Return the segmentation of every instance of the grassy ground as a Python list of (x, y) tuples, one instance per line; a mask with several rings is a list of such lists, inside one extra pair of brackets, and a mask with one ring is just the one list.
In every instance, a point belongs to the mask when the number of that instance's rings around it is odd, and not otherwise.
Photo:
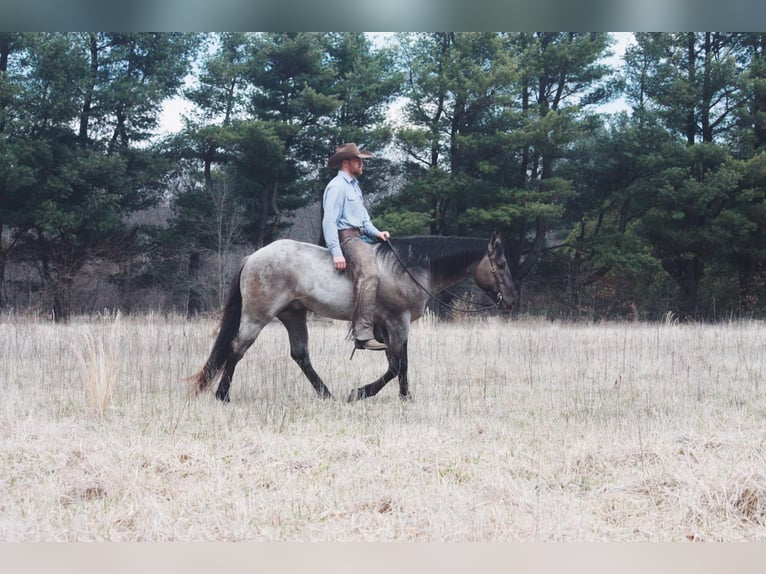
[[(269, 325), (238, 367), (228, 406), (218, 403), (210, 393), (189, 401), (184, 378), (199, 370), (212, 344), (215, 322), (159, 317), (106, 317), (59, 326), (22, 317), (3, 316), (0, 323), (0, 539), (30, 541), (246, 540), (575, 541), (766, 540), (766, 396), (764, 392), (766, 324), (739, 321), (722, 325), (629, 324), (579, 325), (531, 321), (442, 323), (426, 320), (415, 323), (409, 344), (412, 403), (401, 403), (394, 380), (375, 398), (353, 404), (319, 400), (287, 352), (287, 337), (280, 324)], [(358, 352), (351, 363), (345, 324), (317, 321), (310, 326), (312, 357), (316, 368), (339, 399), (384, 372), (384, 354)]]

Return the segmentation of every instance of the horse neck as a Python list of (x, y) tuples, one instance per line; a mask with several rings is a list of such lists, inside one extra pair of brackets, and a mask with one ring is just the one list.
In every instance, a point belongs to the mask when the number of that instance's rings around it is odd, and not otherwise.
[(486, 240), (467, 238), (451, 238), (435, 237), (433, 238), (422, 238), (419, 244), (414, 244), (413, 248), (423, 250), (424, 256), (424, 265), (427, 269), (431, 288), (437, 290), (446, 288), (460, 281), (473, 274), (478, 264), (486, 253)]

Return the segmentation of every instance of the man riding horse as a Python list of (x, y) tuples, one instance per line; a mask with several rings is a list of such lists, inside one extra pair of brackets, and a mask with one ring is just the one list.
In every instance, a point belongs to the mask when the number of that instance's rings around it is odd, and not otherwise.
[[(428, 302), (435, 294), (469, 277), (494, 303), (481, 310), (497, 308), (511, 309), (518, 296), (500, 238), (495, 232), (489, 239), (454, 237), (391, 237), (387, 231), (379, 231), (371, 222), (354, 178), (362, 173), (362, 160), (373, 155), (352, 144), (343, 144), (330, 159), (329, 166), (340, 168), (338, 174), (327, 186), (324, 198), (323, 228), (328, 249), (312, 244), (280, 238), (244, 258), (234, 277), (224, 306), (218, 332), (205, 365), (191, 379), (195, 393), (200, 393), (220, 378), (215, 397), (229, 402), (229, 392), (236, 366), (264, 328), (276, 318), (287, 328), (291, 358), (296, 362), (320, 398), (334, 396), (313, 367), (309, 354), (307, 317), (309, 312), (336, 320), (352, 321), (356, 348), (386, 351), (387, 370), (375, 381), (350, 391), (349, 401), (375, 396), (392, 378), (398, 377), (400, 398), (409, 399), (408, 360), (407, 347), (411, 322), (423, 316)], [(383, 241), (375, 245), (366, 244), (364, 237)], [(329, 266), (328, 252), (335, 265)], [(347, 264), (351, 277), (344, 275)]]
[(342, 272), (347, 268), (354, 285), (354, 312), (352, 318), (352, 330), (356, 349), (385, 350), (387, 345), (376, 340), (373, 334), (373, 319), (378, 281), (377, 261), (371, 245), (371, 239), (386, 241), (391, 237), (388, 231), (381, 231), (373, 224), (363, 201), (362, 193), (356, 178), (363, 174), (363, 160), (373, 156), (371, 152), (359, 149), (353, 142), (340, 145), (329, 161), (327, 166), (340, 168), (337, 174), (328, 184), (324, 192), (323, 201), (324, 214), (322, 224), (326, 244), (332, 258), (335, 269)]

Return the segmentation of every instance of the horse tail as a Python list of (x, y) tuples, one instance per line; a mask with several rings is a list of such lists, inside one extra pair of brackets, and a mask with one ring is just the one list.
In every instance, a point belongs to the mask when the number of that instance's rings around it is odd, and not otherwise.
[(195, 393), (200, 393), (210, 386), (221, 371), (226, 361), (230, 356), (233, 350), (232, 343), (239, 331), (242, 309), (242, 296), (240, 288), (240, 280), (247, 257), (240, 264), (238, 271), (231, 282), (228, 296), (224, 306), (217, 336), (205, 365), (191, 380)]

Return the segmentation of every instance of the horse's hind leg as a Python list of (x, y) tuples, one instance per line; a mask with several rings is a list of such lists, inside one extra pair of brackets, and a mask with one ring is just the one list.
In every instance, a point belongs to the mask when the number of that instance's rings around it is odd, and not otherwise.
[(399, 392), (400, 399), (405, 400), (409, 400), (411, 397), (409, 393), (408, 370), (408, 357), (407, 344), (405, 341), (402, 352), (399, 358), (398, 370)]
[(231, 347), (231, 351), (224, 364), (223, 369), (223, 373), (215, 394), (218, 399), (224, 402), (230, 402), (229, 392), (236, 366), (245, 353), (257, 338), (265, 323), (255, 322), (243, 322), (236, 337), (232, 342)]
[(225, 362), (223, 373), (215, 394), (217, 399), (227, 403), (230, 402), (229, 391), (233, 376), (234, 371), (237, 364), (242, 357), (242, 354), (232, 354)]
[(310, 361), (308, 350), (307, 310), (303, 309), (286, 309), (277, 315), (278, 319), (283, 323), (288, 332), (290, 344), (290, 353), (292, 358), (299, 366), (312, 385), (317, 394), (322, 398), (333, 398), (331, 393), (313, 367)]

